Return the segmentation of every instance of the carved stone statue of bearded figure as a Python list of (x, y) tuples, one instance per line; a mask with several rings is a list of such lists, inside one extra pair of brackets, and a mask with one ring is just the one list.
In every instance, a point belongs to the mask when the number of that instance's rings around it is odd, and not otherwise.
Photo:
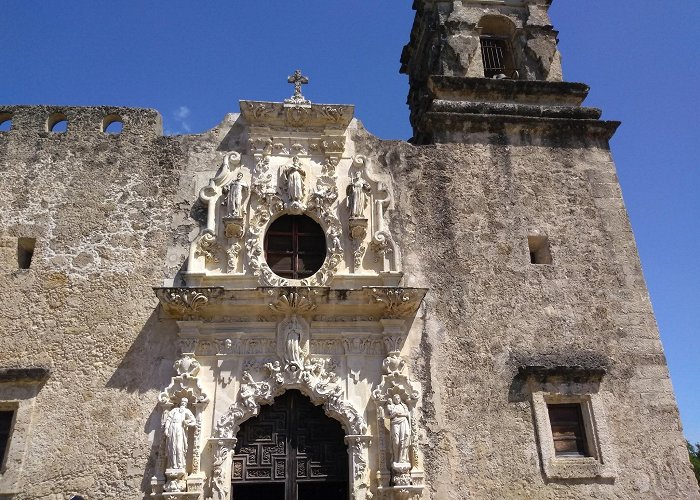
[(404, 464), (409, 463), (408, 451), (411, 437), (411, 431), (410, 412), (407, 406), (402, 400), (399, 394), (395, 394), (386, 406), (390, 424), (393, 463)]
[(245, 196), (245, 191), (247, 191), (248, 187), (247, 183), (243, 179), (243, 173), (239, 172), (236, 179), (232, 181), (229, 185), (224, 188), (223, 192), (226, 196), (225, 201), (221, 204), (225, 204), (227, 208), (227, 217), (239, 217), (243, 216), (243, 203)]
[(187, 407), (188, 402), (187, 398), (183, 398), (180, 403), (179, 407), (174, 408), (169, 412), (164, 425), (164, 431), (166, 439), (168, 458), (168, 466), (172, 469), (186, 469), (187, 441), (187, 429), (197, 425), (195, 416)]
[(303, 200), (304, 192), (304, 181), (305, 173), (300, 163), (300, 161), (296, 155), (293, 159), (292, 165), (288, 166), (284, 171), (284, 176), (287, 182), (287, 189), (289, 196), (291, 202), (300, 202)]
[(348, 197), (348, 206), (350, 210), (350, 216), (353, 218), (360, 218), (364, 217), (364, 211), (367, 205), (368, 197), (371, 192), (371, 187), (368, 182), (367, 182), (361, 178), (361, 172), (357, 171), (353, 176), (351, 184), (349, 184), (346, 190), (346, 193)]

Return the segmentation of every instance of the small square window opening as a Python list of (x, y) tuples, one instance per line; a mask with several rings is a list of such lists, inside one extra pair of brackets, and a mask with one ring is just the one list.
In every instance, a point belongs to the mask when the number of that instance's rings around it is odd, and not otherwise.
[(14, 411), (0, 411), (0, 464), (4, 463), (6, 453), (8, 446), (11, 433), (14, 414)]
[(555, 456), (560, 457), (585, 457), (590, 456), (587, 449), (587, 440), (584, 425), (581, 404), (575, 403), (573, 404), (547, 404), (553, 440)]
[(552, 264), (552, 255), (551, 255), (549, 242), (547, 236), (535, 235), (530, 235), (528, 238), (528, 244), (530, 260), (530, 263), (539, 265), (548, 264)]
[(20, 237), (18, 240), (17, 249), (18, 269), (29, 269), (30, 267), (34, 252), (36, 240), (35, 238)]

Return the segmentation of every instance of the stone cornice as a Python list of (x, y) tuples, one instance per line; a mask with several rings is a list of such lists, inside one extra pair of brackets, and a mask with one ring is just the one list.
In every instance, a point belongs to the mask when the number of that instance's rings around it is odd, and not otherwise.
[(313, 127), (339, 129), (345, 129), (350, 123), (354, 114), (354, 106), (338, 104), (315, 104), (307, 101), (301, 102), (273, 102), (240, 100), (241, 113), (248, 123), (253, 126), (272, 127)]
[(176, 319), (207, 319), (222, 317), (250, 318), (251, 322), (293, 314), (343, 318), (361, 316), (371, 317), (377, 320), (384, 318), (407, 318), (415, 314), (428, 289), (401, 287), (363, 287), (359, 289), (331, 289), (327, 287), (263, 287), (232, 290), (216, 287), (201, 288), (191, 287), (153, 289), (166, 313)]
[(561, 380), (578, 383), (582, 382), (587, 383), (592, 382), (598, 384), (606, 373), (606, 369), (600, 366), (592, 367), (587, 367), (576, 365), (544, 366), (525, 365), (518, 367), (518, 377), (524, 380), (532, 380), (540, 383), (544, 383)]
[(584, 83), (528, 80), (494, 79), (431, 75), (428, 79), (428, 88), (434, 99), (442, 99), (456, 101), (499, 102), (549, 105), (553, 106), (558, 105), (577, 106), (581, 105), (587, 96), (590, 88)]
[(0, 368), (0, 383), (40, 383), (46, 381), (50, 374), (50, 369), (45, 367), (23, 367), (19, 368)]
[[(420, 128), (424, 133), (429, 132), (432, 137), (432, 141), (438, 143), (465, 142), (463, 134), (503, 134), (527, 129), (529, 134), (556, 137), (563, 139), (569, 138), (573, 141), (585, 142), (585, 137), (609, 140), (620, 125), (620, 121), (606, 121), (590, 119), (557, 118), (511, 115), (483, 115), (463, 113), (427, 112), (423, 116), (420, 123)], [(453, 133), (458, 133), (453, 140), (451, 137)], [(424, 142), (419, 139), (418, 143)]]

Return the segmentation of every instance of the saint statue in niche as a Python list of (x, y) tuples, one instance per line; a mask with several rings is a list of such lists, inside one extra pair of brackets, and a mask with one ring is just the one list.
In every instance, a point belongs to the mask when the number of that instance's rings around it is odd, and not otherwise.
[(370, 184), (361, 178), (361, 171), (356, 171), (353, 175), (351, 183), (347, 187), (346, 192), (348, 199), (348, 206), (350, 210), (350, 216), (353, 218), (360, 218), (364, 217), (364, 212), (368, 201), (368, 197), (371, 192), (371, 188)]
[(168, 458), (168, 464), (170, 469), (180, 469), (184, 470), (186, 468), (187, 442), (187, 429), (197, 426), (195, 415), (187, 408), (188, 402), (188, 398), (181, 398), (180, 406), (173, 409), (169, 412), (164, 425), (164, 431), (166, 439)]
[(285, 179), (287, 183), (287, 190), (292, 203), (297, 202), (297, 203), (302, 201), (304, 194), (304, 179), (306, 174), (302, 168), (299, 158), (295, 156), (293, 159), (292, 165), (286, 167), (283, 173)]
[(404, 403), (399, 394), (394, 394), (392, 398), (386, 405), (387, 411), (387, 415), (390, 420), (390, 425), (392, 449), (392, 457), (394, 463), (403, 464), (409, 463), (408, 451), (411, 437), (411, 431), (410, 412), (406, 404)]
[(227, 186), (223, 188), (223, 193), (226, 197), (222, 204), (227, 207), (226, 217), (239, 218), (243, 216), (243, 202), (245, 197), (245, 193), (248, 189), (248, 184), (243, 179), (243, 173), (239, 172), (236, 178)]
[(293, 316), (287, 325), (285, 330), (286, 336), (286, 347), (285, 351), (287, 364), (299, 368), (303, 368), (303, 357), (304, 353), (301, 347), (301, 329), (296, 317), (297, 316)]

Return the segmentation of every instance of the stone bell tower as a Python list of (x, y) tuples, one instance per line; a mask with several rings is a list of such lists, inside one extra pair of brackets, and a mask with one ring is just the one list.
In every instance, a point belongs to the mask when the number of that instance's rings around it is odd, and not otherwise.
[(410, 38), (401, 56), (401, 72), (408, 75), (412, 147), (396, 147), (384, 157), (393, 173), (397, 213), (403, 214), (396, 240), (412, 241), (403, 247), (407, 282), (426, 283), (425, 316), (420, 355), (427, 367), (421, 424), (427, 429), (424, 463), (432, 498), (698, 498), (697, 487), (689, 471), (675, 400), (608, 143), (620, 122), (600, 120), (601, 110), (581, 106), (589, 90), (585, 84), (564, 82), (556, 35), (547, 13), (552, 0), (414, 0), (415, 19)]
[[(457, 115), (489, 115), (546, 116), (541, 109), (532, 106), (568, 106), (580, 104), (585, 96), (585, 87), (562, 84), (561, 58), (557, 46), (557, 33), (552, 26), (548, 14), (551, 0), (509, 0), (500, 2), (471, 0), (455, 1), (417, 0), (414, 4), (416, 15), (409, 44), (405, 46), (401, 59), (401, 72), (409, 76), (410, 89), (408, 98), (415, 143), (444, 142), (448, 128), (453, 130)], [(566, 113), (563, 109), (547, 111), (552, 115)], [(446, 120), (454, 125), (447, 127)]]

